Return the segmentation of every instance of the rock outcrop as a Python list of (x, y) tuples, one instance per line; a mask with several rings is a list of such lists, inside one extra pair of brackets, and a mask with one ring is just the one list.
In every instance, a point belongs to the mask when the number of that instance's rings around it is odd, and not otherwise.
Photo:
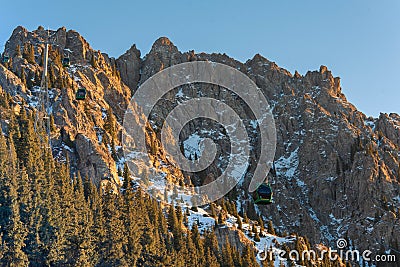
[[(50, 55), (54, 76), (64, 78), (64, 86), (55, 86), (51, 91), (51, 101), (57, 129), (53, 135), (56, 157), (68, 153), (74, 168), (89, 176), (99, 184), (104, 179), (110, 179), (116, 184), (120, 183), (116, 170), (115, 157), (119, 168), (121, 125), (125, 109), (137, 87), (157, 72), (175, 64), (197, 60), (207, 60), (227, 64), (247, 74), (263, 92), (273, 109), (277, 132), (277, 146), (273, 172), (268, 176), (274, 189), (275, 204), (257, 209), (263, 216), (272, 220), (279, 231), (296, 232), (308, 236), (313, 243), (324, 242), (335, 247), (335, 239), (342, 237), (348, 238), (359, 249), (389, 249), (400, 242), (399, 222), (400, 188), (400, 117), (396, 114), (381, 114), (378, 119), (368, 118), (347, 101), (341, 89), (340, 78), (334, 77), (325, 65), (317, 71), (310, 71), (303, 75), (291, 73), (258, 54), (243, 64), (223, 54), (197, 54), (192, 51), (181, 53), (169, 39), (162, 37), (154, 43), (149, 53), (142, 58), (139, 50), (134, 45), (116, 60), (92, 49), (79, 33), (63, 28), (49, 32), (41, 28), (31, 32), (21, 27), (16, 27), (4, 49), (13, 59), (9, 67), (0, 67), (0, 85), (13, 96), (26, 99), (26, 108), (34, 108), (35, 88), (27, 86), (20, 80), (22, 70), (26, 77), (36, 77), (43, 70), (40, 65), (43, 42), (49, 34), (53, 49)], [(166, 94), (166, 101), (154, 109), (150, 125), (141, 125), (149, 128), (147, 133), (148, 143), (154, 144), (155, 155), (152, 162), (165, 169), (176, 182), (191, 179), (194, 184), (203, 183), (205, 179), (222, 171), (228, 160), (229, 142), (226, 137), (210, 130), (220, 127), (209, 121), (193, 121), (183, 129), (181, 143), (193, 133), (214, 139), (219, 146), (220, 162), (215, 162), (206, 170), (198, 174), (182, 173), (169, 165), (159, 139), (159, 128), (167, 114), (182, 100), (200, 96), (208, 96), (222, 100), (240, 114), (248, 130), (253, 148), (250, 171), (234, 196), (240, 203), (249, 203), (247, 189), (252, 169), (257, 162), (259, 138), (251, 123), (254, 116), (238, 97), (225, 89), (210, 85), (198, 84), (193, 87), (183, 86)], [(117, 133), (114, 137), (114, 149), (110, 145), (114, 136), (104, 130), (109, 107), (112, 107), (116, 122)], [(22, 49), (28, 43), (34, 44), (36, 64), (29, 63), (26, 59), (19, 56), (16, 50), (19, 45)], [(77, 102), (74, 98), (74, 92), (79, 87), (88, 88), (88, 99), (84, 102)], [(72, 66), (65, 69), (57, 65), (57, 52), (70, 57)], [(248, 213), (254, 212), (254, 205), (242, 205)], [(198, 129), (205, 129), (202, 134)]]
[(121, 76), (122, 81), (134, 92), (138, 86), (140, 78), (141, 54), (134, 44), (133, 46), (122, 55), (116, 60), (116, 64)]
[[(31, 32), (22, 27), (17, 27), (6, 44), (5, 51), (12, 59), (8, 70), (2, 66), (0, 70), (1, 85), (9, 94), (25, 98), (27, 106), (36, 107), (39, 89), (35, 80), (41, 78), (42, 69), (41, 58), (46, 40), (50, 41), (49, 62), (49, 80), (54, 79), (49, 94), (55, 123), (57, 128), (53, 133), (54, 153), (55, 157), (63, 157), (68, 153), (73, 167), (83, 175), (87, 175), (99, 186), (101, 179), (110, 179), (116, 184), (120, 183), (117, 173), (114, 159), (110, 156), (112, 136), (103, 130), (107, 118), (106, 111), (111, 107), (116, 120), (117, 136), (120, 135), (122, 119), (131, 96), (131, 91), (128, 86), (124, 84), (116, 74), (115, 66), (106, 55), (92, 49), (86, 40), (77, 31), (67, 30), (63, 27), (55, 31), (47, 31), (40, 27), (36, 30)], [(28, 45), (33, 45), (35, 58), (35, 63), (29, 62), (20, 55)], [(80, 87), (87, 88), (88, 97), (85, 102), (75, 101), (75, 90)], [(72, 64), (70, 68), (63, 68), (60, 61), (62, 57), (68, 57)], [(28, 80), (26, 84), (21, 81), (22, 71)], [(120, 146), (119, 138), (115, 138), (115, 146)], [(31, 83), (31, 87), (27, 88), (27, 83)], [(93, 57), (96, 65), (93, 67)], [(20, 52), (16, 51), (19, 46)]]

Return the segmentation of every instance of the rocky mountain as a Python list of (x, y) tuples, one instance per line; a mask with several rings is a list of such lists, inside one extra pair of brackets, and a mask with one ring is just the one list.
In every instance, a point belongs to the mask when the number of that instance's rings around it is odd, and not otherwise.
[[(164, 96), (164, 100), (154, 109), (150, 117), (151, 126), (144, 124), (147, 143), (152, 146), (151, 158), (154, 166), (175, 182), (201, 184), (211, 180), (226, 168), (229, 151), (229, 142), (219, 125), (207, 120), (195, 120), (184, 127), (179, 141), (185, 151), (194, 156), (193, 148), (185, 145), (185, 141), (195, 136), (212, 138), (218, 145), (221, 157), (205, 170), (198, 173), (185, 173), (169, 164), (160, 140), (159, 130), (168, 113), (181, 101), (199, 96), (207, 96), (220, 99), (234, 109), (242, 117), (251, 140), (252, 148), (249, 173), (229, 196), (241, 209), (256, 218), (256, 212), (272, 221), (280, 232), (295, 232), (308, 237), (312, 243), (323, 243), (334, 248), (337, 238), (346, 238), (353, 247), (378, 251), (393, 251), (399, 249), (400, 237), (400, 116), (396, 114), (382, 114), (377, 118), (368, 117), (347, 101), (340, 84), (340, 78), (334, 77), (327, 67), (321, 66), (318, 71), (310, 71), (301, 76), (297, 71), (293, 74), (258, 54), (244, 64), (224, 54), (210, 54), (180, 51), (168, 38), (163, 37), (156, 40), (148, 54), (142, 57), (140, 51), (134, 45), (117, 59), (109, 57), (106, 53), (94, 50), (78, 32), (61, 28), (55, 31), (47, 31), (40, 27), (32, 32), (17, 26), (6, 44), (4, 53), (10, 56), (11, 61), (0, 68), (0, 86), (13, 97), (15, 114), (24, 108), (34, 111), (37, 107), (44, 42), (48, 36), (51, 44), (49, 77), (51, 88), (49, 92), (54, 126), (51, 135), (54, 157), (60, 160), (69, 160), (73, 171), (89, 177), (98, 185), (110, 182), (117, 189), (122, 183), (117, 171), (124, 163), (121, 140), (123, 117), (131, 97), (140, 85), (156, 73), (170, 66), (185, 62), (204, 60), (226, 64), (241, 71), (251, 78), (262, 91), (273, 109), (277, 134), (277, 144), (273, 170), (269, 174), (268, 179), (274, 190), (274, 204), (266, 207), (255, 207), (247, 188), (259, 155), (257, 130), (251, 127), (254, 116), (247, 106), (234, 94), (223, 88), (206, 84), (197, 84), (174, 89)], [(75, 100), (75, 89), (85, 87), (88, 93), (87, 100), (82, 102)], [(70, 58), (71, 66), (64, 68), (60, 61), (65, 55)], [(137, 172), (146, 171), (149, 167), (139, 162)], [(137, 113), (137, 121), (144, 121)], [(34, 58), (29, 56), (33, 49)]]

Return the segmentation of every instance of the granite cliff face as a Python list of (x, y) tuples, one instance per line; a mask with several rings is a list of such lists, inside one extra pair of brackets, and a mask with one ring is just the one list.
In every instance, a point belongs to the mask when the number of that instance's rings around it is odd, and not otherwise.
[[(53, 80), (49, 94), (52, 111), (56, 128), (52, 135), (54, 147), (54, 156), (64, 158), (69, 155), (73, 169), (81, 171), (82, 175), (88, 175), (97, 184), (104, 179), (119, 183), (116, 168), (108, 147), (110, 143), (100, 142), (104, 139), (111, 140), (111, 136), (103, 130), (107, 115), (107, 111), (111, 105), (116, 122), (117, 132), (121, 129), (120, 124), (127, 105), (131, 97), (131, 90), (120, 79), (113, 70), (115, 62), (110, 60), (108, 56), (92, 49), (83, 37), (74, 31), (61, 28), (56, 31), (46, 31), (41, 28), (31, 32), (22, 27), (17, 27), (13, 32), (5, 47), (5, 53), (12, 57), (8, 66), (9, 70), (1, 66), (1, 87), (12, 95), (25, 100), (17, 102), (19, 106), (35, 108), (38, 102), (38, 97), (41, 74), (43, 69), (41, 61), (44, 48), (44, 42), (48, 36), (51, 46), (49, 53), (49, 80)], [(75, 90), (79, 87), (86, 87), (88, 92), (88, 99), (84, 102), (75, 101)], [(31, 44), (34, 49), (34, 62), (30, 62), (22, 55)], [(64, 56), (69, 58), (74, 64), (67, 68), (63, 68), (60, 61)], [(93, 57), (96, 62), (96, 67), (89, 65)], [(28, 82), (22, 82), (22, 75)], [(118, 147), (118, 138), (114, 143)]]
[[(92, 48), (78, 32), (61, 28), (56, 31), (50, 31), (50, 39), (53, 43), (51, 55), (54, 77), (64, 77), (64, 86), (53, 86), (50, 95), (56, 129), (53, 133), (54, 155), (62, 159), (68, 154), (74, 169), (88, 175), (98, 184), (103, 180), (112, 181), (116, 186), (120, 183), (116, 170), (121, 164), (122, 152), (120, 148), (123, 115), (131, 97), (140, 84), (159, 71), (176, 64), (198, 60), (206, 60), (226, 64), (240, 70), (251, 78), (263, 92), (273, 109), (277, 133), (277, 144), (274, 167), (268, 178), (274, 189), (275, 202), (272, 206), (256, 208), (266, 217), (272, 220), (281, 232), (296, 232), (309, 237), (312, 242), (323, 242), (334, 247), (337, 238), (345, 237), (356, 247), (363, 249), (390, 249), (400, 243), (399, 211), (400, 197), (400, 116), (396, 114), (382, 114), (377, 118), (368, 118), (348, 101), (341, 90), (340, 78), (336, 77), (323, 65), (318, 71), (310, 71), (303, 75), (290, 73), (258, 54), (243, 64), (223, 54), (198, 54), (193, 51), (182, 53), (165, 37), (158, 39), (153, 45), (150, 51), (144, 58), (134, 45), (116, 60)], [(183, 173), (169, 165), (159, 139), (159, 128), (167, 114), (181, 101), (201, 95), (223, 100), (242, 117), (253, 146), (250, 163), (254, 168), (259, 154), (257, 130), (251, 128), (254, 116), (238, 97), (225, 89), (205, 84), (197, 84), (192, 87), (186, 86), (170, 91), (151, 115), (151, 125), (146, 125), (148, 143), (154, 145), (153, 165), (162, 166), (173, 180), (187, 183), (189, 178), (193, 184), (203, 184), (226, 167), (229, 140), (210, 130), (220, 127), (211, 121), (193, 121), (183, 128), (180, 142), (185, 150), (184, 141), (194, 135), (213, 138), (219, 146), (220, 160), (204, 171), (196, 174)], [(8, 68), (0, 67), (0, 86), (15, 97), (17, 108), (25, 107), (34, 108), (37, 87), (25, 85), (21, 78), (21, 71), (25, 72), (25, 77), (35, 77), (42, 69), (40, 63), (43, 43), (48, 31), (41, 29), (31, 32), (18, 26), (6, 44), (5, 51), (13, 59)], [(254, 206), (248, 200), (247, 186), (252, 172), (251, 166), (248, 176), (233, 196), (248, 213), (254, 212)], [(112, 136), (104, 130), (110, 105), (116, 120), (115, 148), (111, 148)], [(28, 43), (34, 44), (36, 64), (30, 63), (16, 52), (18, 46), (22, 51)], [(88, 98), (84, 103), (74, 100), (74, 89), (83, 86), (88, 89)], [(68, 69), (57, 65), (57, 54), (68, 55), (72, 64)], [(147, 167), (139, 165), (137, 172)], [(96, 65), (91, 64), (94, 56)]]

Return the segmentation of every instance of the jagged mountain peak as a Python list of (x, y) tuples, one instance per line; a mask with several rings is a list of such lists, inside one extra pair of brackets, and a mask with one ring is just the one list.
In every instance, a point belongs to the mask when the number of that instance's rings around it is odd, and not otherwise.
[[(61, 28), (50, 33), (60, 40), (57, 44), (62, 51), (70, 55), (72, 67), (66, 68), (57, 67), (56, 75), (63, 73), (68, 77), (69, 86), (62, 87), (56, 84), (52, 89), (55, 121), (58, 128), (57, 144), (70, 152), (76, 169), (95, 178), (98, 185), (103, 178), (101, 173), (111, 172), (117, 181), (115, 160), (111, 158), (112, 149), (102, 141), (105, 136), (110, 143), (111, 136), (103, 134), (107, 108), (111, 106), (118, 121), (118, 134), (120, 134), (124, 110), (132, 94), (140, 84), (159, 71), (173, 65), (194, 60), (207, 60), (226, 64), (244, 72), (253, 80), (266, 96), (274, 111), (277, 132), (276, 175), (271, 181), (276, 197), (276, 204), (258, 211), (273, 221), (281, 231), (297, 231), (315, 242), (334, 242), (335, 238), (346, 236), (353, 241), (357, 240), (363, 247), (380, 245), (382, 235), (387, 242), (383, 246), (388, 249), (390, 242), (399, 242), (399, 222), (391, 214), (399, 214), (399, 171), (400, 122), (398, 114), (383, 114), (377, 119), (369, 119), (348, 102), (341, 91), (340, 78), (333, 76), (331, 71), (325, 66), (301, 76), (297, 71), (294, 75), (258, 53), (244, 64), (224, 54), (214, 54), (188, 52), (183, 54), (168, 38), (162, 37), (156, 40), (148, 54), (142, 57), (135, 44), (116, 60), (94, 50), (78, 32)], [(0, 68), (0, 83), (5, 90), (26, 98), (26, 102), (33, 107), (36, 88), (22, 85), (21, 70), (26, 71), (26, 77), (42, 70), (39, 64), (41, 44), (45, 31), (38, 30), (31, 32), (22, 27), (17, 27), (6, 45), (6, 51), (13, 52), (18, 44), (23, 44), (29, 41), (35, 44), (36, 64), (28, 63), (25, 58), (19, 58), (12, 54), (13, 62), (8, 71)], [(249, 110), (225, 92), (219, 91), (210, 96), (219, 97), (240, 114), (250, 114)], [(74, 91), (79, 85), (88, 88), (88, 99), (85, 104), (74, 101)], [(183, 90), (179, 97), (193, 97), (195, 93), (210, 92), (205, 85), (192, 94), (189, 90)], [(251, 203), (245, 188), (239, 188), (238, 202)], [(163, 159), (156, 163), (182, 180), (182, 174), (164, 164)], [(156, 150), (161, 152), (162, 148), (155, 132), (151, 132), (148, 137), (155, 142)], [(167, 112), (174, 106), (165, 103), (160, 112)], [(117, 163), (121, 168), (119, 144), (117, 139)], [(90, 60), (95, 55), (98, 60), (98, 66), (92, 66)], [(110, 70), (114, 62), (121, 79)], [(218, 172), (219, 166), (213, 166), (205, 176), (212, 172)], [(242, 209), (254, 210), (250, 204)], [(179, 98), (171, 92), (171, 100)], [(354, 220), (364, 223), (353, 225)], [(256, 141), (257, 135), (252, 133), (252, 138)], [(23, 93), (19, 88), (27, 89)]]
[(168, 37), (160, 37), (154, 42), (152, 46), (152, 50), (157, 50), (161, 48), (162, 47), (166, 48), (167, 47), (176, 51), (177, 51), (177, 48)]
[(59, 28), (56, 30), (46, 29), (41, 26), (39, 26), (36, 30), (30, 31), (21, 26), (17, 26), (14, 30), (11, 36), (5, 46), (5, 50), (4, 52), (14, 59), (18, 53), (16, 48), (19, 47), (22, 52), (26, 44), (33, 44), (35, 49), (35, 56), (39, 57), (43, 50), (45, 42), (49, 42), (52, 48), (58, 50), (62, 56), (69, 57), (73, 61), (82, 64), (89, 61), (93, 56), (98, 57), (98, 52), (93, 49), (85, 38), (78, 32), (72, 29), (68, 30), (64, 26)]
[(248, 60), (251, 61), (258, 62), (267, 63), (267, 64), (271, 62), (272, 61), (270, 61), (266, 58), (260, 54), (258, 53), (254, 55), (252, 59)]
[(136, 58), (140, 59), (141, 55), (141, 53), (139, 49), (137, 49), (136, 44), (133, 44), (124, 54), (119, 57), (123, 57), (125, 55), (132, 55), (136, 56)]

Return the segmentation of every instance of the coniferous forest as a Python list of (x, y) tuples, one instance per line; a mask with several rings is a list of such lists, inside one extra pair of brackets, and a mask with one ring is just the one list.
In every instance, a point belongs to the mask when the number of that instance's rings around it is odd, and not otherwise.
[[(34, 130), (35, 112), (24, 105), (20, 112), (16, 114), (11, 108), (13, 101), (11, 96), (4, 91), (0, 93), (0, 119), (3, 123), (0, 143), (0, 266), (83, 266), (170, 266), (245, 267), (260, 266), (253, 246), (248, 244), (240, 251), (226, 239), (224, 244), (219, 244), (214, 229), (224, 221), (221, 211), (217, 216), (214, 204), (210, 205), (210, 215), (215, 218), (216, 226), (201, 233), (196, 223), (189, 227), (188, 218), (189, 210), (183, 210), (178, 206), (164, 207), (139, 189), (133, 189), (129, 169), (125, 166), (122, 175), (125, 179), (119, 194), (110, 187), (100, 188), (96, 187), (89, 177), (81, 177), (79, 173), (71, 174), (68, 156), (62, 161), (54, 159), (44, 130)], [(246, 213), (242, 213), (243, 219), (239, 217), (236, 207), (233, 202), (218, 201), (223, 211), (233, 214), (238, 220), (238, 229), (242, 229), (242, 223), (250, 223)], [(292, 248), (300, 252), (311, 247), (306, 238), (298, 237)], [(265, 225), (269, 233), (276, 235), (271, 220), (266, 226), (259, 216), (257, 222), (253, 222), (261, 227), (260, 234)], [(341, 266), (339, 261), (332, 262), (325, 258), (318, 266)], [(267, 259), (262, 262), (262, 266), (275, 266), (274, 259)], [(259, 241), (260, 237), (257, 228), (252, 226), (254, 240)], [(300, 261), (307, 266), (314, 266), (310, 261)], [(282, 249), (289, 251), (289, 247), (284, 244)], [(289, 261), (290, 266), (296, 266), (294, 261)]]
[[(34, 130), (34, 113), (30, 110), (22, 109), (18, 116), (10, 109), (11, 97), (2, 91), (0, 98), (1, 120), (7, 123), (2, 127), (3, 133), (0, 138), (0, 266), (165, 266), (258, 266), (254, 252), (249, 246), (240, 253), (232, 246), (228, 244), (224, 248), (220, 248), (212, 228), (201, 236), (196, 224), (189, 230), (185, 225), (186, 212), (172, 206), (163, 208), (158, 202), (137, 189), (126, 188), (119, 194), (114, 193), (111, 188), (99, 189), (92, 183), (89, 177), (82, 177), (78, 174), (71, 174), (68, 159), (62, 162), (54, 160), (44, 134)], [(123, 177), (129, 177), (129, 170), (125, 167)], [(130, 187), (127, 181), (124, 187)]]
[[(95, 49), (77, 32), (62, 27), (54, 31), (39, 27), (32, 32), (19, 25), (4, 46), (4, 52), (0, 53), (0, 254), (0, 266), (145, 266), (294, 267), (398, 266), (392, 261), (376, 263), (363, 259), (346, 262), (344, 256), (331, 258), (325, 253), (318, 259), (292, 258), (290, 253), (326, 252), (337, 251), (339, 240), (346, 240), (344, 249), (368, 250), (376, 254), (399, 258), (400, 168), (399, 138), (400, 115), (381, 113), (378, 118), (368, 117), (347, 101), (338, 78), (325, 66), (301, 76), (297, 71), (293, 74), (259, 54), (243, 63), (225, 54), (182, 52), (166, 37), (157, 38), (148, 54), (142, 55), (135, 45), (117, 58)], [(161, 129), (168, 113), (189, 99), (198, 99), (205, 96), (217, 99), (233, 109), (245, 123), (252, 152), (247, 170), (243, 168), (242, 180), (222, 198), (208, 205), (190, 208), (162, 203), (142, 191), (136, 180), (140, 173), (144, 173), (144, 184), (150, 184), (148, 168), (156, 167), (168, 181), (181, 185), (200, 185), (214, 180), (228, 166), (230, 149), (234, 142), (220, 124), (205, 120), (194, 120), (170, 143), (179, 144), (180, 151), (190, 161), (197, 161), (205, 148), (200, 144), (206, 137), (216, 142), (219, 157), (205, 170), (194, 173), (179, 170), (168, 159), (170, 155), (162, 141)], [(130, 171), (126, 161), (132, 159), (124, 148), (123, 125), (128, 104), (139, 87), (156, 73), (171, 66), (192, 61), (208, 61), (227, 65), (247, 75), (270, 101), (276, 128), (276, 148), (271, 171), (261, 177), (265, 182), (252, 193), (247, 191), (247, 183), (254, 178), (253, 167), (261, 162), (261, 148), (260, 122), (252, 108), (238, 94), (215, 84), (207, 85), (198, 81), (175, 88), (161, 97), (145, 123), (139, 111), (133, 118), (146, 132), (147, 151), (152, 161), (137, 159), (137, 168)], [(183, 198), (179, 199), (177, 188), (170, 197), (177, 203), (184, 203)], [(260, 197), (261, 188), (269, 189), (269, 197)], [(160, 199), (169, 199), (166, 190), (159, 194)], [(261, 253), (271, 256), (260, 260)], [(235, 122), (228, 127), (237, 129)]]

